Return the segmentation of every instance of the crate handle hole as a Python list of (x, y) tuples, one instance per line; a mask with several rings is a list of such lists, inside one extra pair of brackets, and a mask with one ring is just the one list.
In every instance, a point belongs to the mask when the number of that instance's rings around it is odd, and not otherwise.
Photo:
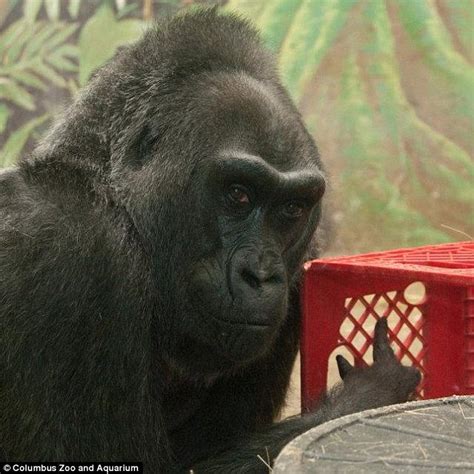
[(426, 290), (425, 286), (422, 282), (418, 281), (412, 283), (405, 288), (403, 296), (406, 302), (411, 305), (419, 305), (424, 303), (426, 299)]

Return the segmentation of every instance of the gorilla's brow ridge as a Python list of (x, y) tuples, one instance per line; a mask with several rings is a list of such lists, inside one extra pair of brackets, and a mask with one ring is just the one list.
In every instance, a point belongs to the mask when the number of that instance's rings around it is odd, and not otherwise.
[(260, 156), (248, 153), (241, 150), (228, 149), (222, 151), (219, 155), (218, 165), (224, 169), (249, 174), (253, 177), (261, 177), (289, 190), (297, 188), (299, 189), (304, 188), (308, 190), (318, 189), (319, 190), (324, 189), (325, 185), (325, 179), (321, 170), (315, 165), (309, 168), (292, 170), (283, 172), (278, 170)]

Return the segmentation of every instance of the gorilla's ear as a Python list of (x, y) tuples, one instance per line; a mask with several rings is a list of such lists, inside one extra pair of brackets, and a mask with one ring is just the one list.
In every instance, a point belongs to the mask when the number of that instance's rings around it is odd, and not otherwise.
[(150, 126), (146, 125), (135, 135), (134, 139), (129, 142), (125, 156), (126, 164), (133, 169), (137, 169), (140, 168), (151, 160), (152, 154), (152, 148), (155, 141), (152, 137)]
[(119, 139), (116, 145), (112, 150), (112, 163), (122, 169), (127, 169), (136, 170), (141, 168), (151, 160), (153, 146), (156, 142), (156, 138), (152, 132), (151, 128), (146, 120), (136, 120), (135, 123), (129, 124), (125, 129), (123, 134)]

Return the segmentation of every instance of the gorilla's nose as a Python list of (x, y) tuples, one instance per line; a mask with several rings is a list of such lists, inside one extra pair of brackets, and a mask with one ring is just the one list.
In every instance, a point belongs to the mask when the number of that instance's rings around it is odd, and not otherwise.
[(240, 276), (242, 283), (255, 290), (265, 286), (276, 285), (283, 283), (283, 279), (280, 270), (274, 266), (267, 267), (244, 264), (240, 269)]

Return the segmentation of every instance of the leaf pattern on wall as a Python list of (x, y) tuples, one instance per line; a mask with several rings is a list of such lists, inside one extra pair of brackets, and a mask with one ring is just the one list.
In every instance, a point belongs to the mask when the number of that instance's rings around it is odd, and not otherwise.
[[(223, 0), (210, 2), (224, 4), (224, 10), (238, 12), (253, 21), (261, 31), (265, 42), (276, 52), (281, 76), (317, 141), (331, 177), (332, 185), (327, 212), (335, 231), (332, 247), (334, 252), (362, 251), (465, 239), (474, 233), (474, 126), (474, 11), (471, 0)], [(21, 154), (29, 151), (50, 120), (87, 80), (92, 72), (113, 55), (117, 47), (139, 37), (146, 25), (146, 19), (172, 13), (193, 2), (186, 0), (96, 0), (17, 0), (7, 3), (0, 15), (0, 131), (0, 166), (10, 166)]]
[(465, 1), (403, 0), (394, 1), (372, 0), (274, 0), (256, 10), (253, 2), (230, 0), (228, 7), (249, 15), (262, 30), (264, 37), (278, 54), (281, 76), (300, 109), (316, 139), (331, 176), (332, 186), (329, 213), (336, 229), (332, 251), (361, 251), (467, 239), (474, 234), (474, 129), (473, 8)]

